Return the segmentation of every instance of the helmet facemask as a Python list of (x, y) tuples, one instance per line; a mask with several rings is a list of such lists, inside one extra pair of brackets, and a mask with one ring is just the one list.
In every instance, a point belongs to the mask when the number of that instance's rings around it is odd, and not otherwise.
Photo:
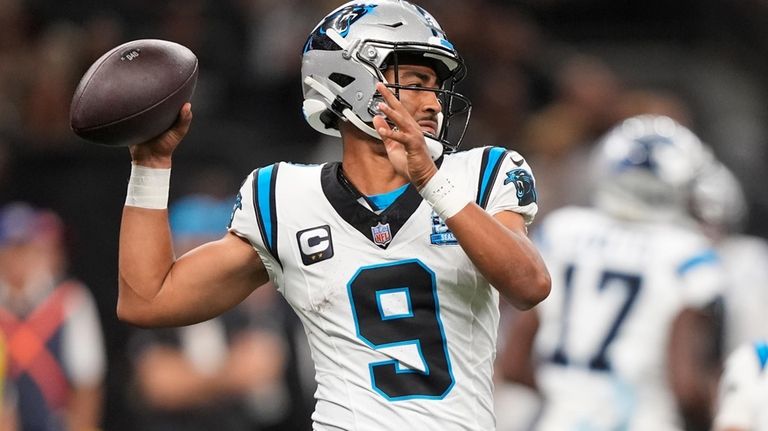
[[(425, 133), (425, 138), (434, 140), (440, 143), (446, 153), (454, 152), (465, 135), (471, 112), (471, 103), (468, 98), (454, 91), (455, 85), (464, 78), (466, 70), (463, 63), (456, 63), (456, 67), (452, 71), (445, 63), (455, 62), (449, 57), (441, 58), (439, 54), (424, 51), (430, 50), (434, 50), (434, 46), (425, 46), (423, 51), (414, 50), (414, 43), (402, 44), (395, 44), (379, 41), (367, 41), (370, 43), (387, 44), (391, 46), (391, 53), (381, 66), (377, 68), (379, 80), (394, 92), (395, 96), (399, 99), (401, 90), (416, 91), (426, 91), (435, 93), (442, 109), (438, 115), (438, 129), (436, 135)], [(401, 65), (422, 65), (432, 68), (437, 75), (439, 85), (435, 88), (403, 85), (399, 81), (400, 74), (399, 69)], [(377, 104), (383, 100), (380, 94), (375, 93), (368, 111), (372, 115), (379, 115)], [(395, 82), (387, 82), (383, 74), (390, 66), (393, 70)], [(362, 62), (366, 62), (366, 58), (358, 58)], [(368, 62), (370, 67), (376, 67), (373, 63)]]

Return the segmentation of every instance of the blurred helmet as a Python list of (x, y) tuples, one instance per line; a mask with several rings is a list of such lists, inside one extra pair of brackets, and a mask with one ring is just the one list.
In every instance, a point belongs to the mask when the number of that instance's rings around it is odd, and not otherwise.
[(49, 210), (38, 209), (25, 202), (16, 201), (5, 204), (0, 210), (0, 247), (35, 242), (46, 242), (52, 244), (58, 244), (63, 240), (64, 228), (61, 218), (55, 213)]
[(593, 155), (592, 162), (594, 177), (594, 202), (596, 206), (618, 217), (639, 220), (677, 220), (687, 218), (693, 184), (711, 156), (707, 149), (691, 131), (668, 117), (662, 116), (643, 115), (626, 119), (607, 133), (600, 141)]
[(692, 215), (698, 220), (713, 228), (719, 229), (722, 233), (740, 231), (747, 218), (748, 206), (746, 197), (739, 181), (733, 173), (723, 164), (713, 157), (698, 176), (693, 186), (691, 209)]
[[(349, 121), (370, 136), (381, 138), (370, 124), (378, 111), (377, 106), (382, 99), (375, 89), (376, 82), (383, 82), (396, 93), (400, 89), (435, 91), (442, 108), (437, 136), (424, 134), (434, 159), (444, 151), (454, 151), (462, 139), (468, 123), (471, 105), (467, 98), (453, 91), (454, 87), (465, 75), (464, 62), (434, 18), (425, 10), (406, 1), (388, 0), (369, 1), (352, 1), (341, 6), (325, 17), (310, 34), (305, 44), (302, 57), (303, 113), (308, 123), (319, 132), (333, 136), (339, 136), (338, 119)], [(426, 63), (434, 68), (440, 81), (440, 89), (401, 86), (397, 80), (397, 65)], [(396, 83), (386, 83), (383, 73), (389, 67), (395, 67)]]

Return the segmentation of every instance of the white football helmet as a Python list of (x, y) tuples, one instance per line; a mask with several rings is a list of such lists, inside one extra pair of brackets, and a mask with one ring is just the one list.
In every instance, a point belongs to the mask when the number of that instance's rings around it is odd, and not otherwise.
[(694, 217), (707, 225), (716, 229), (723, 233), (740, 231), (746, 221), (748, 210), (748, 205), (746, 197), (739, 181), (730, 169), (716, 159), (712, 157), (694, 183), (691, 210)]
[(627, 219), (679, 221), (687, 218), (693, 185), (711, 156), (706, 147), (690, 130), (666, 116), (641, 115), (627, 119), (611, 130), (601, 139), (594, 152), (592, 160), (594, 187), (594, 202), (596, 206), (614, 215)]
[[(467, 98), (453, 91), (454, 85), (466, 75), (464, 62), (433, 17), (422, 8), (403, 0), (350, 1), (327, 15), (310, 34), (305, 44), (302, 57), (303, 113), (308, 123), (319, 132), (333, 136), (339, 136), (338, 119), (350, 122), (369, 135), (381, 139), (371, 124), (381, 98), (375, 90), (376, 82), (383, 82), (397, 93), (401, 89), (434, 91), (441, 103), (442, 111), (440, 115), (437, 136), (424, 135), (434, 159), (444, 152), (454, 151), (463, 137), (469, 120), (471, 105)], [(383, 70), (413, 61), (425, 62), (435, 68), (441, 83), (440, 89), (401, 86), (398, 82), (388, 83), (384, 80)]]

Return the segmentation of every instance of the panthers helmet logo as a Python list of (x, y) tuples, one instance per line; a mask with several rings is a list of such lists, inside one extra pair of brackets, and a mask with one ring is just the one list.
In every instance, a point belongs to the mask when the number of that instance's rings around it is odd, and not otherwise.
[(325, 34), (330, 27), (337, 31), (342, 37), (346, 37), (352, 24), (374, 9), (377, 5), (354, 4), (342, 8), (328, 16), (324, 20), (310, 35), (304, 47), (304, 53), (313, 49), (328, 50), (335, 50), (339, 49), (338, 45), (334, 42)]
[(506, 173), (506, 178), (503, 184), (505, 185), (512, 183), (515, 185), (517, 198), (520, 206), (524, 206), (537, 202), (537, 194), (535, 188), (534, 180), (530, 173), (524, 169), (514, 169)]

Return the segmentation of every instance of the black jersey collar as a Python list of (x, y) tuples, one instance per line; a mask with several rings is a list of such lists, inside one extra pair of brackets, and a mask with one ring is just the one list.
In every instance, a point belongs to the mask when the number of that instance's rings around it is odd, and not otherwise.
[[(364, 196), (349, 182), (343, 176), (340, 162), (326, 163), (322, 168), (321, 177), (322, 189), (327, 199), (342, 218), (372, 242), (372, 243), (385, 250), (402, 227), (422, 202), (422, 198), (412, 184), (388, 207), (381, 213), (377, 214), (359, 203), (358, 199)], [(439, 158), (436, 162), (439, 168), (443, 158)]]

